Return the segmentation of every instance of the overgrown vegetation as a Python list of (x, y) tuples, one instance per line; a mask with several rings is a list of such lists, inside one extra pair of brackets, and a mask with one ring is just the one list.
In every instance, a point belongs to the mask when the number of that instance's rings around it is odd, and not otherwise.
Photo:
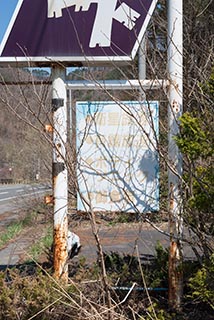
[[(24, 232), (29, 229), (32, 225), (36, 226), (42, 224), (42, 226), (47, 227), (47, 231), (46, 235), (39, 240), (37, 245), (36, 243), (34, 248), (32, 245), (32, 254), (35, 249), (35, 252), (38, 250), (39, 255), (44, 248), (44, 247), (49, 246), (52, 240), (52, 232), (49, 226), (50, 216), (49, 208), (45, 207), (42, 201), (38, 199), (30, 202), (34, 207), (32, 208), (31, 206), (22, 210), (22, 213), (17, 213), (19, 216), (19, 220), (16, 219), (8, 225), (5, 226), (0, 233), (0, 250), (4, 247), (11, 241), (13, 241)], [(35, 255), (32, 257), (35, 258)]]
[(214, 71), (213, 69), (209, 79), (200, 85), (201, 91), (201, 101), (197, 103), (199, 108), (183, 114), (181, 118), (181, 132), (180, 136), (176, 137), (176, 141), (180, 149), (183, 153), (185, 162), (185, 173), (184, 177), (186, 185), (186, 193), (184, 197), (184, 202), (185, 208), (184, 213), (184, 217), (186, 224), (193, 235), (191, 239), (192, 243), (192, 247), (196, 254), (201, 265), (195, 272), (189, 280), (189, 284), (190, 292), (189, 296), (195, 303), (199, 305), (203, 303), (214, 310), (214, 298), (213, 293), (214, 273), (214, 269), (213, 265), (214, 261), (213, 255), (214, 247), (214, 201), (214, 164), (213, 160), (214, 152), (214, 119), (213, 115), (214, 105)]
[(48, 226), (45, 235), (40, 238), (40, 239), (31, 246), (30, 247), (28, 251), (29, 259), (35, 261), (36, 259), (36, 262), (41, 255), (43, 253), (49, 249), (50, 249), (53, 242), (53, 232), (52, 227)]
[[(69, 281), (68, 285), (55, 281), (52, 277), (52, 266), (49, 262), (49, 255), (44, 260), (44, 252), (51, 247), (52, 239), (52, 229), (48, 228), (46, 234), (31, 246), (29, 252), (29, 261), (16, 268), (0, 273), (0, 285), (2, 289), (0, 296), (0, 319), (17, 320), (42, 319), (46, 320), (53, 319), (66, 319), (81, 320), (90, 317), (94, 319), (109, 319), (101, 280), (102, 276), (99, 261), (91, 265), (87, 265), (87, 257), (83, 257), (79, 260), (69, 261)], [(202, 319), (206, 314), (206, 320), (211, 320), (214, 300), (213, 289), (214, 260), (213, 255), (209, 261), (204, 260), (202, 267), (197, 261), (186, 261), (183, 266), (185, 295), (182, 312), (175, 313), (168, 309), (167, 295), (168, 283), (168, 250), (163, 248), (160, 243), (157, 243), (155, 256), (148, 256), (142, 257), (121, 255), (116, 252), (104, 255), (107, 274), (112, 300), (112, 311), (113, 319), (128, 320), (134, 319), (156, 320), (183, 320)], [(44, 213), (40, 207), (33, 211), (31, 219), (28, 217), (24, 224), (28, 226), (37, 220), (40, 213)], [(35, 262), (40, 260), (41, 253), (43, 255), (42, 264)]]
[(202, 302), (211, 307), (214, 313), (214, 257), (213, 253), (210, 257), (210, 259), (205, 261), (201, 267), (195, 272), (189, 280), (190, 293), (188, 297), (195, 303), (197, 304)]
[(6, 280), (4, 273), (1, 273), (0, 278), (1, 293), (0, 298), (0, 315), (1, 319), (15, 320), (20, 319), (26, 320), (33, 319), (72, 319), (66, 315), (68, 309), (72, 310), (71, 306), (66, 307), (71, 301), (69, 294), (69, 292), (75, 291), (71, 285), (67, 291), (67, 292), (49, 276), (37, 270), (35, 274), (31, 275), (24, 273), (24, 275), (18, 271), (14, 270), (9, 270), (6, 275)]
[[(167, 296), (167, 270), (168, 252), (161, 245), (157, 244), (155, 257), (149, 261), (142, 261), (139, 266), (139, 257), (123, 256), (115, 252), (105, 256), (106, 267), (109, 280), (112, 300), (112, 315), (114, 320), (136, 320), (184, 320), (201, 319), (212, 320), (213, 290), (208, 289), (208, 283), (214, 280), (208, 276), (208, 272), (214, 265), (212, 260), (208, 269), (204, 267), (200, 270), (197, 263), (187, 261), (184, 265), (185, 277), (185, 298), (182, 311), (176, 313), (168, 309)], [(44, 269), (42, 265), (37, 265), (33, 263), (24, 264), (17, 269), (9, 270), (0, 273), (0, 284), (2, 288), (0, 298), (0, 319), (16, 320), (43, 319), (81, 320), (89, 318), (94, 319), (109, 319), (101, 279), (102, 275), (98, 262), (88, 266), (86, 260), (82, 258), (79, 262), (72, 262), (69, 266), (70, 282), (66, 285), (53, 279), (51, 275), (51, 269)]]
[(18, 235), (23, 229), (23, 221), (19, 222), (17, 222), (13, 223), (7, 227), (5, 231), (0, 235), (0, 248), (1, 248), (5, 245), (12, 239)]

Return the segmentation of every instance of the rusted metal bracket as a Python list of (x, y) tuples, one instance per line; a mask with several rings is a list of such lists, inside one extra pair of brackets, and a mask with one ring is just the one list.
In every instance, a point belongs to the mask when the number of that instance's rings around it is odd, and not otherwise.
[(64, 106), (64, 99), (59, 98), (55, 98), (53, 99), (52, 100), (52, 111), (54, 112), (58, 110), (59, 108)]

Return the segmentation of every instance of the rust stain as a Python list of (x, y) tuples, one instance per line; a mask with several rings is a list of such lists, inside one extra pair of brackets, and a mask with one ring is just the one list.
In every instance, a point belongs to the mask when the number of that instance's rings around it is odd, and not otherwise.
[(176, 301), (176, 259), (177, 243), (173, 240), (175, 231), (175, 222), (173, 218), (174, 200), (173, 184), (171, 183), (170, 182), (170, 186), (169, 203), (169, 220), (170, 238), (169, 259), (169, 266), (168, 270), (169, 280), (169, 293), (168, 291), (169, 297), (169, 304), (172, 308), (173, 307)]
[[(52, 183), (53, 189), (54, 191), (56, 187), (57, 177), (59, 176), (54, 176), (53, 174), (52, 179)], [(53, 201), (52, 199), (53, 202), (51, 203), (55, 204), (55, 198), (53, 195)]]
[(53, 126), (49, 124), (46, 124), (45, 127), (45, 132), (49, 133), (53, 133)]
[(54, 176), (54, 174), (52, 180), (53, 178), (53, 189), (56, 185), (57, 177), (59, 176)]
[(66, 279), (67, 277), (67, 271), (66, 264), (68, 255), (67, 254), (67, 229), (65, 226), (57, 225), (54, 229), (54, 247), (53, 258), (54, 266), (53, 264), (54, 270), (54, 275), (56, 279)]
[(46, 205), (53, 204), (54, 201), (53, 196), (54, 195), (48, 195), (44, 197), (44, 202)]
[(172, 104), (172, 108), (175, 113), (178, 113), (179, 111), (179, 105), (177, 101), (175, 100), (173, 100)]
[(56, 146), (58, 150), (62, 147), (61, 143), (57, 143)]
[(170, 187), (169, 190), (170, 188), (169, 199), (169, 224), (170, 238), (170, 242), (171, 242), (173, 237), (175, 225), (173, 217), (174, 202), (174, 198), (173, 185), (174, 184), (170, 183)]
[(170, 249), (170, 255), (173, 261), (176, 259), (177, 253), (177, 243), (176, 242), (172, 242)]
[(169, 302), (170, 306), (173, 306), (175, 304), (177, 295), (176, 293), (177, 291), (177, 287), (176, 264), (176, 257), (177, 247), (177, 243), (172, 241), (170, 245), (169, 258)]
[(61, 157), (62, 149), (62, 145), (60, 142), (56, 144), (56, 155), (59, 160)]
[(180, 244), (178, 240), (175, 240), (175, 234), (177, 234), (176, 225), (175, 220), (173, 215), (174, 205), (174, 198), (173, 185), (174, 184), (170, 183), (169, 212), (169, 217), (170, 239), (169, 262), (168, 274), (169, 276), (169, 306), (174, 309), (179, 310), (181, 306), (181, 300), (183, 288), (182, 279), (183, 279), (182, 262), (182, 256)]

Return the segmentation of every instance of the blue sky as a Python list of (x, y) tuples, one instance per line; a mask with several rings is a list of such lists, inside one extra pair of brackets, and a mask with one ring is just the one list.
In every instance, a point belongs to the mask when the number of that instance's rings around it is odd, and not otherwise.
[(0, 18), (0, 43), (2, 40), (3, 36), (5, 32), (11, 17), (13, 13), (17, 3), (18, 3), (18, 0), (1, 0)]

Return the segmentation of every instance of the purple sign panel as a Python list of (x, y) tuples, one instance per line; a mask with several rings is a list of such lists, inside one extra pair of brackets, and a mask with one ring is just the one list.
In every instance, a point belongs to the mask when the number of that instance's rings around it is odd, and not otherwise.
[(156, 4), (157, 0), (59, 0), (19, 0), (15, 11), (9, 25), (0, 47), (0, 64), (7, 62), (46, 62), (47, 65), (56, 60), (67, 62), (109, 61), (113, 60), (117, 61), (122, 60), (126, 61), (134, 58), (139, 45), (147, 26)]

